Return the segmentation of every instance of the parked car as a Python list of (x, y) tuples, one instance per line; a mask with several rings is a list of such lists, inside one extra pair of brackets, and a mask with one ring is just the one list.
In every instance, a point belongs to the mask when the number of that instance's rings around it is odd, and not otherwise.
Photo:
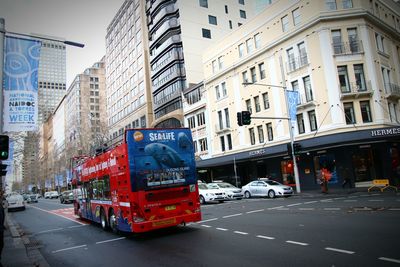
[(25, 202), (23, 197), (21, 194), (14, 192), (13, 192), (6, 196), (6, 205), (8, 209), (9, 210), (7, 211), (20, 209), (21, 210), (25, 210)]
[(72, 203), (74, 199), (73, 192), (72, 190), (66, 190), (68, 191), (64, 191), (61, 193), (59, 198), (61, 203), (63, 204), (66, 203)]
[(58, 192), (56, 191), (48, 191), (47, 193), (46, 191), (44, 197), (46, 198), (50, 198), (50, 199), (54, 198), (58, 198), (59, 196)]
[(37, 194), (30, 194), (28, 195), (27, 196), (27, 203), (37, 203), (38, 201), (38, 199)]
[(199, 183), (198, 185), (199, 191), (199, 199), (201, 204), (205, 204), (205, 203), (213, 201), (217, 201), (221, 203), (227, 199), (226, 196), (225, 192), (220, 189), (214, 189), (210, 188), (207, 184), (203, 183)]
[(256, 180), (258, 181), (253, 181), (242, 187), (242, 191), (244, 195), (245, 198), (249, 198), (255, 196), (260, 196), (264, 197), (269, 196), (267, 197), (273, 198), (277, 196), (281, 196), (288, 197), (292, 195), (293, 195), (293, 191), (292, 187), (284, 185), (280, 183), (273, 180)]
[(217, 189), (224, 191), (228, 199), (232, 199), (230, 200), (237, 199), (241, 199), (243, 198), (243, 194), (241, 189), (236, 187), (229, 183), (225, 182), (213, 182), (207, 184), (210, 188)]

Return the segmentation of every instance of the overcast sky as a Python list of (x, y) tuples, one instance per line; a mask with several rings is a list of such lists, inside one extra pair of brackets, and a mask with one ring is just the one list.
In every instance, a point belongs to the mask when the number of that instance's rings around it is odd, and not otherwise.
[(87, 68), (91, 66), (105, 54), (105, 40), (106, 30), (109, 24), (125, 0), (0, 0), (0, 17), (5, 19), (5, 27), (6, 31), (22, 33), (26, 34), (35, 33), (64, 38), (64, 39), (85, 44), (85, 48), (80, 48), (71, 46), (67, 46), (67, 89), (77, 74), (81, 73)]

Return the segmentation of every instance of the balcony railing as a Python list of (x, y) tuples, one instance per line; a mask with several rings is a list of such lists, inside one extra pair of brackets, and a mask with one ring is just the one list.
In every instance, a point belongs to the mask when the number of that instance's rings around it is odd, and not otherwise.
[(292, 72), (297, 70), (303, 67), (309, 63), (308, 61), (308, 57), (306, 53), (305, 53), (299, 57), (293, 58), (290, 59), (287, 63), (287, 70), (288, 72)]
[(343, 86), (340, 88), (341, 92), (341, 99), (347, 99), (363, 97), (369, 97), (373, 95), (373, 92), (371, 88), (371, 83), (372, 82), (369, 81), (362, 83), (357, 82), (351, 83), (347, 86)]
[(298, 109), (305, 108), (316, 105), (313, 97), (313, 93), (312, 90), (308, 90), (306, 93), (306, 94), (301, 93), (298, 100), (297, 107)]
[(362, 42), (361, 40), (356, 40), (354, 41), (348, 42), (332, 43), (332, 44), (334, 55), (345, 55), (358, 53), (362, 53), (364, 52)]
[(385, 88), (385, 94), (386, 98), (390, 98), (396, 100), (400, 99), (400, 86), (396, 84), (392, 83), (386, 83), (384, 84)]
[(218, 135), (218, 133), (230, 132), (231, 130), (230, 124), (229, 126), (225, 125), (215, 124), (215, 131)]

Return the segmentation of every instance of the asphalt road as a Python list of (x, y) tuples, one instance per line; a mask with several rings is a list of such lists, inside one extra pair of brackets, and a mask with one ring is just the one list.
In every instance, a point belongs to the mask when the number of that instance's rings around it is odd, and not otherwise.
[(355, 193), (336, 197), (323, 196), (304, 198), (298, 196), (290, 198), (276, 199), (250, 199), (202, 206), (203, 222), (137, 235), (118, 235), (104, 231), (96, 224), (92, 225), (76, 220), (72, 214), (72, 204), (60, 204), (58, 200), (39, 199), (39, 203), (30, 204), (25, 211), (13, 212), (12, 217), (30, 237), (31, 241), (40, 247), (40, 252), (51, 266), (223, 266), (400, 266), (400, 235), (399, 231), (400, 211), (400, 193), (377, 193), (369, 194)]

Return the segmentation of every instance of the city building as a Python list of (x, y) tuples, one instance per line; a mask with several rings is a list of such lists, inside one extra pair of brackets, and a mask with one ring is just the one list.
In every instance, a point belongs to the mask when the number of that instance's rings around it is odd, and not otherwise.
[[(213, 1), (203, 0), (188, 0), (182, 1), (168, 0), (160, 1), (146, 0), (146, 6), (147, 24), (148, 28), (150, 61), (151, 91), (153, 103), (154, 119), (151, 127), (181, 127), (185, 125), (183, 113), (182, 92), (186, 89), (201, 82), (204, 78), (202, 60), (202, 53), (212, 44), (217, 43), (221, 37), (237, 29), (256, 14), (255, 5), (256, 1), (234, 0)], [(218, 63), (224, 65), (223, 58), (220, 58)]]
[(104, 57), (98, 62), (94, 63), (92, 67), (88, 68), (82, 73), (77, 75), (68, 89), (65, 101), (65, 140), (66, 160), (72, 157), (84, 155), (94, 155), (97, 148), (102, 148), (107, 141), (108, 133), (107, 129), (106, 108), (105, 69), (105, 59)]
[[(222, 179), (229, 180), (238, 175), (243, 184), (261, 177), (270, 177), (286, 184), (295, 185), (294, 165), (288, 147), (293, 132), (296, 151), (295, 151), (300, 183), (300, 188), (318, 188), (325, 172), (329, 172), (329, 186), (340, 186), (345, 177), (350, 177), (353, 186), (368, 185), (373, 179), (388, 178), (392, 184), (400, 185), (400, 111), (399, 107), (400, 91), (400, 5), (390, 0), (380, 1), (342, 0), (300, 1), (275, 1), (254, 18), (204, 51), (204, 84), (208, 116), (205, 132), (211, 132), (208, 147), (212, 147), (212, 154), (208, 157), (197, 161), (198, 170), (206, 180)], [(293, 123), (288, 121), (288, 109), (294, 105), (286, 101), (287, 90), (297, 91), (299, 96), (296, 106), (296, 117)], [(252, 119), (249, 125), (237, 126), (237, 112), (250, 111)], [(223, 57), (223, 66), (217, 63)]]

